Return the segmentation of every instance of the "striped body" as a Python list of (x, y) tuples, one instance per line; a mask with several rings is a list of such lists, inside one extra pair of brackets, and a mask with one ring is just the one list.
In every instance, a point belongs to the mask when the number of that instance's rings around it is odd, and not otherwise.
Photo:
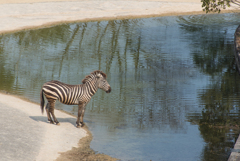
[[(47, 82), (43, 85), (40, 98), (41, 100), (41, 104), (40, 106), (43, 114), (44, 102), (44, 96), (45, 96), (48, 102), (46, 106), (46, 110), (48, 118), (48, 119), (52, 124), (53, 122), (52, 117), (58, 126), (59, 124), (54, 114), (54, 108), (56, 100), (59, 100), (61, 103), (69, 105), (78, 105), (78, 116), (76, 124), (78, 128), (79, 127), (83, 125), (83, 118), (85, 110), (86, 104), (90, 101), (92, 96), (97, 92), (98, 88), (99, 88), (109, 93), (111, 92), (111, 88), (107, 81), (106, 80), (106, 74), (101, 71), (97, 70), (86, 76), (82, 81), (83, 84), (75, 85), (71, 85), (60, 82), (55, 80)], [(81, 116), (81, 121), (80, 119)]]
[(89, 83), (85, 84), (75, 85), (71, 85), (67, 84), (57, 81), (51, 81), (44, 84), (42, 90), (47, 99), (58, 100), (62, 103), (64, 104), (71, 105), (78, 105), (80, 101), (81, 102), (89, 102), (92, 96), (96, 93), (97, 89), (97, 87)]

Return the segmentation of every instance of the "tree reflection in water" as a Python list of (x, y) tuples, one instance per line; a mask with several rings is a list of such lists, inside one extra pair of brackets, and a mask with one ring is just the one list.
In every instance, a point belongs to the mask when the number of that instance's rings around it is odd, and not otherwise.
[[(97, 150), (103, 149), (111, 154), (111, 149), (116, 148), (114, 155), (125, 157), (121, 159), (155, 159), (175, 160), (181, 158), (185, 160), (199, 160), (226, 160), (237, 136), (234, 127), (239, 120), (238, 81), (239, 77), (234, 67), (232, 34), (238, 24), (237, 19), (238, 15), (233, 14), (236, 18), (232, 17), (227, 24), (217, 16), (199, 16), (167, 17), (148, 19), (123, 20), (68, 24), (35, 30), (31, 30), (0, 36), (0, 89), (23, 95), (33, 101), (39, 102), (39, 92), (43, 83), (50, 80), (55, 79), (71, 84), (79, 84), (85, 75), (96, 69), (100, 69), (107, 73), (109, 82), (113, 90), (112, 95), (106, 95), (101, 92), (93, 97), (87, 108), (86, 119), (97, 141), (91, 143)], [(201, 138), (190, 133), (190, 129), (196, 128), (188, 123), (197, 124), (202, 137), (207, 144), (202, 143)], [(58, 104), (58, 108), (77, 114), (77, 108)], [(196, 142), (200, 145), (205, 146), (203, 150), (199, 147), (193, 150)], [(194, 143), (188, 144), (185, 138), (192, 138)], [(176, 151), (176, 156), (171, 156), (169, 151)], [(173, 143), (174, 137), (182, 138)], [(181, 151), (187, 146), (186, 151)]]
[[(240, 94), (239, 91), (240, 87), (239, 83), (240, 79), (235, 67), (233, 53), (234, 53), (233, 38), (232, 30), (236, 29), (235, 21), (227, 22), (223, 22), (229, 20), (225, 18), (225, 19), (220, 16), (215, 17), (211, 16), (208, 17), (204, 16), (199, 16), (196, 18), (203, 19), (205, 23), (201, 24), (197, 24), (195, 16), (187, 19), (183, 17), (179, 18), (179, 22), (185, 22), (181, 26), (182, 30), (192, 33), (188, 37), (197, 43), (190, 44), (193, 60), (202, 73), (210, 76), (210, 84), (204, 89), (199, 92), (199, 97), (202, 103), (202, 116), (197, 119), (191, 116), (190, 120), (197, 123), (202, 136), (207, 144), (206, 145), (203, 152), (203, 160), (207, 160), (215, 155), (214, 160), (227, 160), (227, 159), (236, 140), (239, 132), (239, 124), (240, 119), (239, 114), (239, 98)], [(222, 23), (230, 23), (226, 25), (218, 25)], [(238, 15), (230, 15), (234, 17), (237, 19)], [(210, 21), (214, 18), (217, 23)], [(231, 35), (228, 33), (231, 32)], [(235, 135), (233, 131), (235, 131)]]

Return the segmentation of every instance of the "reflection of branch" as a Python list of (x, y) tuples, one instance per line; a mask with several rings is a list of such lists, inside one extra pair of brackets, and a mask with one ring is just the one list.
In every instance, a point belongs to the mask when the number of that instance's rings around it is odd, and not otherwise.
[(100, 51), (101, 47), (102, 39), (106, 33), (108, 26), (109, 28), (109, 23), (108, 23), (104, 30), (104, 31), (99, 40), (98, 49), (97, 53), (99, 58), (98, 61), (99, 59), (99, 71), (101, 68), (101, 52)]
[(79, 54), (81, 52), (81, 48), (84, 35), (85, 31), (86, 31), (87, 23), (84, 23), (82, 31), (81, 38), (79, 44)]
[(141, 34), (138, 39), (138, 46), (136, 56), (134, 60), (135, 60), (135, 69), (136, 71), (138, 66), (139, 60), (140, 49), (141, 41)]
[(240, 6), (240, 1), (236, 0), (231, 0), (231, 2), (239, 6)]
[[(118, 49), (117, 53), (118, 57), (119, 68), (119, 72), (122, 72), (122, 68), (121, 70), (122, 66), (121, 58), (120, 53)], [(122, 20), (118, 29), (117, 34), (115, 41), (115, 49), (114, 50), (116, 50), (118, 42), (119, 37), (118, 39), (119, 35), (119, 32), (122, 24)], [(115, 52), (116, 51), (114, 51), (114, 52)]]
[(18, 70), (19, 72), (18, 67), (22, 54), (22, 50), (24, 45), (26, 45), (26, 40), (27, 42), (26, 37), (28, 38), (30, 37), (29, 35), (29, 31), (25, 32), (22, 32), (21, 36), (19, 36), (19, 42), (20, 46), (19, 57), (17, 61), (14, 66), (15, 74), (16, 83), (15, 85), (17, 88), (18, 80)]
[[(129, 37), (127, 35), (126, 41), (124, 54), (125, 64), (125, 72), (127, 69), (127, 51), (128, 47)], [(126, 75), (126, 72), (125, 73)]]
[(70, 46), (74, 39), (76, 35), (77, 34), (80, 27), (78, 24), (74, 30), (73, 34), (71, 38), (67, 44), (63, 54), (62, 57), (60, 64), (59, 73), (59, 78), (61, 76), (62, 66), (64, 58), (67, 54)]
[[(98, 40), (100, 36), (101, 29), (100, 22), (101, 24), (100, 20), (98, 23), (97, 21), (97, 32), (96, 33), (97, 35), (94, 42), (94, 52), (93, 53), (97, 55), (99, 53), (96, 52), (98, 47), (97, 43), (98, 45)], [(101, 69), (99, 68), (98, 68), (99, 70)], [(100, 67), (100, 66), (99, 65), (99, 67)]]
[[(114, 54), (116, 51), (116, 50), (118, 43), (119, 32), (122, 24), (121, 22), (118, 28), (117, 33), (115, 33), (114, 27), (113, 29), (114, 35), (113, 33), (112, 40), (112, 48), (111, 46), (112, 49), (111, 56), (108, 63), (107, 62), (106, 68), (107, 74), (110, 70), (110, 67), (112, 63), (112, 60), (114, 56)], [(113, 25), (112, 24), (113, 28), (115, 25), (114, 25), (116, 21), (112, 21)]]

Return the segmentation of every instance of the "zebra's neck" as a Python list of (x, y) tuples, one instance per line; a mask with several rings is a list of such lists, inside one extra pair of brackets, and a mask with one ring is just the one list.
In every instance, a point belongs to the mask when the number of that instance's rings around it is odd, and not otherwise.
[(97, 91), (98, 90), (97, 79), (92, 79), (91, 81), (87, 82), (84, 84), (86, 89), (90, 95), (91, 96), (93, 96)]

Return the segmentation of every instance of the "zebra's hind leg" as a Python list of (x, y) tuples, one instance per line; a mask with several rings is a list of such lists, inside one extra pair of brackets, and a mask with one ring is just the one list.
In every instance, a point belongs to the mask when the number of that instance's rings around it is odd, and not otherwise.
[(50, 103), (49, 108), (49, 112), (50, 112), (53, 118), (55, 123), (57, 124), (55, 125), (60, 125), (60, 124), (56, 118), (54, 112), (55, 101), (51, 102)]
[(48, 102), (46, 106), (46, 111), (48, 119), (49, 122), (50, 120), (50, 124), (53, 124), (54, 123), (50, 115), (50, 111), (49, 113), (50, 110), (50, 106)]

